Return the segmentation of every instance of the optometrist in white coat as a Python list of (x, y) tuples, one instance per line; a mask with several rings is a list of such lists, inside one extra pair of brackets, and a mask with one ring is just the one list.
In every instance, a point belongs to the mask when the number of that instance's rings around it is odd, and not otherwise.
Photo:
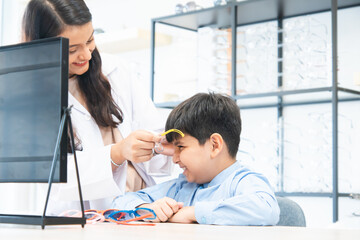
[[(109, 208), (114, 197), (125, 193), (126, 189), (126, 182), (129, 162), (127, 160), (113, 171), (110, 155), (111, 145), (104, 146), (103, 138), (98, 126), (89, 113), (69, 92), (69, 106), (73, 106), (71, 112), (71, 117), (75, 132), (81, 143), (76, 152), (79, 170), (82, 193), (84, 201), (85, 209), (96, 209), (100, 210)], [(102, 55), (103, 67), (103, 72), (110, 82), (112, 90), (113, 99), (123, 112), (124, 119), (122, 123), (117, 126), (123, 138), (125, 138), (132, 132), (139, 129), (149, 130), (160, 133), (164, 127), (162, 119), (159, 119), (157, 111), (148, 95), (140, 85), (137, 79), (133, 79), (125, 64), (118, 59), (112, 56)], [(51, 191), (47, 214), (52, 215), (57, 215), (67, 210), (80, 209), (78, 189), (73, 155), (69, 153), (68, 160), (68, 182), (64, 183), (54, 184)], [(147, 187), (156, 184), (151, 176), (168, 176), (171, 172), (173, 164), (170, 158), (160, 154), (155, 156), (149, 161), (137, 163), (132, 163), (137, 172), (141, 177)]]

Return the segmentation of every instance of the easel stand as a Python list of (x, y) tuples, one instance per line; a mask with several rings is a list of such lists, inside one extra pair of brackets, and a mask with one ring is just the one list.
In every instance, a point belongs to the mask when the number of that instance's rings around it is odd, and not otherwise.
[[(0, 223), (22, 224), (33, 225), (41, 225), (42, 229), (44, 229), (46, 225), (59, 225), (80, 224), (83, 228), (86, 222), (84, 212), (84, 208), (82, 195), (78, 168), (76, 155), (75, 148), (74, 138), (71, 120), (70, 113), (72, 105), (69, 107), (64, 109), (64, 113), (62, 117), (60, 125), (57, 139), (51, 167), (50, 174), (48, 182), (48, 188), (46, 200), (43, 215), (18, 215), (0, 214)], [(82, 217), (66, 217), (50, 216), (46, 216), (46, 211), (49, 199), (51, 188), (53, 182), (56, 164), (59, 157), (60, 145), (61, 139), (64, 133), (64, 127), (67, 122), (70, 131), (71, 145), (73, 155), (74, 153), (74, 158), (78, 185), (79, 195), (82, 214)]]

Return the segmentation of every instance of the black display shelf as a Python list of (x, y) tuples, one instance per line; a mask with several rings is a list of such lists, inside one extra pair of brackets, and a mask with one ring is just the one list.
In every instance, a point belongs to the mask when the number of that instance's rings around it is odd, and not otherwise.
[[(307, 94), (312, 94), (325, 92), (330, 94), (332, 90), (332, 87), (323, 87), (319, 88), (313, 88), (305, 89), (289, 90), (268, 92), (236, 95), (233, 99), (237, 100), (241, 109), (263, 108), (274, 107), (278, 107), (279, 103), (277, 101), (274, 97), (279, 97), (296, 95)], [(329, 95), (328, 97), (320, 99), (308, 100), (285, 101), (281, 104), (285, 107), (286, 106), (305, 105), (314, 104), (331, 103), (331, 96)], [(347, 93), (347, 96), (343, 96), (338, 99), (339, 102), (356, 101), (360, 101), (360, 91), (355, 90), (341, 87), (339, 87), (337, 91)], [(265, 101), (265, 103), (259, 104), (248, 104), (242, 105), (241, 100), (247, 99), (268, 98), (273, 96), (273, 101)], [(171, 109), (177, 106), (181, 101), (172, 101), (168, 102), (155, 103), (156, 107), (161, 108), (166, 108)]]
[[(239, 99), (256, 98), (266, 97), (277, 96), (277, 97), (289, 95), (300, 94), (313, 93), (326, 92), (330, 92), (332, 91), (332, 87), (322, 87), (320, 88), (298, 89), (294, 90), (288, 90), (280, 91), (268, 92), (260, 93), (248, 94), (238, 95), (234, 96), (235, 99)], [(357, 95), (360, 95), (360, 91), (352, 90), (353, 89), (341, 88), (339, 86), (338, 90)]]
[[(224, 5), (180, 14), (167, 16), (153, 19), (153, 21), (159, 23), (193, 31), (197, 31), (199, 28), (209, 26), (220, 29), (231, 27), (231, 9), (234, 5), (238, 6), (237, 11), (237, 26), (247, 25), (252, 24), (277, 20), (279, 18), (286, 18), (331, 11), (331, 1), (327, 0), (249, 0), (247, 1), (231, 3)], [(338, 9), (342, 9), (356, 6), (360, 6), (360, 0), (340, 0), (338, 3)]]

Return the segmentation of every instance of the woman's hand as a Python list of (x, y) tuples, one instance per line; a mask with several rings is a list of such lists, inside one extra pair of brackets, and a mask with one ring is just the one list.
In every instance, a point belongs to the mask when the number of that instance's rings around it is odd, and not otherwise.
[[(168, 156), (173, 156), (173, 155), (175, 151), (175, 147), (172, 143), (168, 143), (165, 136), (157, 135), (154, 136), (155, 148), (155, 152), (159, 154), (162, 154)], [(161, 144), (161, 149), (158, 149), (157, 145), (160, 144)]]
[(138, 130), (133, 132), (127, 137), (121, 141), (113, 145), (111, 149), (111, 159), (117, 164), (122, 164), (125, 160), (129, 160), (136, 163), (144, 162), (150, 160), (153, 156), (152, 150), (155, 145), (154, 139), (156, 135), (148, 131), (142, 130)]

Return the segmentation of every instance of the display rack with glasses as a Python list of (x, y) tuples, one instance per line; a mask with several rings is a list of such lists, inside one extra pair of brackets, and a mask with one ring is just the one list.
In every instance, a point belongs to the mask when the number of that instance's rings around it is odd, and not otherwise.
[[(332, 197), (333, 217), (334, 222), (338, 220), (339, 196), (349, 196), (349, 193), (339, 193), (338, 182), (338, 161), (339, 139), (338, 121), (341, 116), (338, 112), (339, 102), (350, 102), (360, 100), (360, 90), (338, 86), (338, 79), (338, 28), (338, 10), (360, 6), (360, 0), (320, 0), (316, 1), (308, 0), (250, 0), (252, 1), (233, 2), (220, 6), (174, 15), (152, 19), (151, 56), (151, 96), (154, 101), (155, 92), (155, 43), (156, 25), (161, 24), (196, 32), (205, 27), (222, 30), (227, 29), (230, 47), (229, 61), (230, 69), (229, 76), (231, 84), (228, 90), (229, 95), (237, 101), (241, 109), (276, 108), (277, 122), (272, 126), (276, 132), (277, 141), (274, 145), (279, 159), (279, 173), (280, 185), (277, 194), (288, 196), (319, 196)], [(299, 106), (328, 103), (330, 107), (330, 119), (331, 125), (324, 128), (329, 130), (332, 137), (329, 143), (330, 149), (323, 150), (329, 152), (331, 182), (327, 192), (284, 192), (284, 147), (284, 125), (289, 123), (284, 121), (284, 108), (292, 106)], [(267, 31), (275, 35), (275, 43), (271, 61), (275, 60), (275, 73), (268, 74), (272, 80), (270, 86), (256, 92), (246, 88), (255, 83), (257, 78), (246, 78), (238, 77), (244, 75), (237, 66), (243, 56), (237, 51), (243, 40), (240, 31), (246, 31), (246, 26), (268, 23)], [(328, 46), (321, 34), (310, 34), (305, 37), (305, 45), (298, 44), (291, 50), (285, 50), (291, 42), (302, 37), (303, 32), (297, 32), (295, 28), (304, 29), (304, 24), (311, 22), (307, 19), (301, 23), (296, 23), (296, 17), (328, 12), (331, 20)], [(155, 102), (158, 108), (172, 108), (180, 102)], [(310, 26), (318, 28), (317, 32), (326, 34), (327, 29), (315, 21)], [(258, 28), (254, 32), (259, 34), (252, 39), (267, 37), (267, 33)], [(307, 114), (310, 120), (319, 117), (311, 112)], [(251, 59), (250, 49), (247, 49), (248, 65), (250, 65)], [(302, 87), (297, 85), (302, 78)], [(296, 48), (303, 50), (300, 55)], [(291, 53), (298, 57), (293, 60)], [(296, 145), (287, 141), (288, 146)], [(264, 42), (270, 42), (274, 40), (270, 38)], [(312, 42), (312, 49), (307, 45)], [(315, 79), (318, 84), (311, 84)], [(329, 54), (321, 54), (328, 50)], [(286, 76), (293, 81), (287, 81)], [(285, 30), (290, 34), (284, 35)], [(248, 36), (252, 34), (250, 29)], [(296, 129), (293, 133), (296, 137)], [(287, 26), (284, 21), (288, 21)], [(326, 79), (331, 79), (327, 83)]]

